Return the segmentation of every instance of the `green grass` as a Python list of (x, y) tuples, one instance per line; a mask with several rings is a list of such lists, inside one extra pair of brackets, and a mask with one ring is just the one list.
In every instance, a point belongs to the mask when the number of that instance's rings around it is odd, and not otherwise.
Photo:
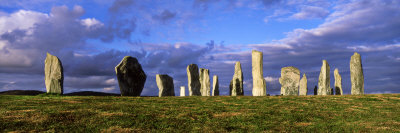
[(357, 96), (277, 96), (253, 97), (249, 96), (231, 97), (227, 96), (213, 97), (140, 97), (88, 96), (69, 96), (47, 95), (43, 94), (38, 96), (22, 96), (0, 95), (0, 131), (28, 131), (39, 132), (43, 131), (58, 132), (111, 132), (115, 131), (122, 132), (153, 132), (157, 131), (170, 132), (400, 132), (400, 94), (384, 94)]

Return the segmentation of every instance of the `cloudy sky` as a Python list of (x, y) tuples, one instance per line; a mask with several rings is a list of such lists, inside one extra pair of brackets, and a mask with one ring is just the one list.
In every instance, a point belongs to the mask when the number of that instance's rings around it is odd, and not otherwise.
[(344, 94), (349, 94), (351, 88), (349, 70), (350, 56), (355, 52), (361, 53), (364, 72), (366, 93), (400, 93), (400, 0), (336, 0), (332, 1), (320, 0), (193, 0), (70, 0), (0, 0), (0, 91), (13, 90), (38, 90), (45, 91), (44, 78), (44, 61), (47, 52), (59, 57), (64, 66), (64, 92), (93, 91), (120, 93), (114, 69), (124, 56), (132, 56), (137, 58), (148, 76), (142, 95), (152, 96), (158, 94), (155, 78), (155, 74), (168, 74), (174, 78), (175, 94), (179, 94), (179, 86), (187, 86), (186, 66), (192, 63), (198, 64), (200, 68), (210, 69), (210, 77), (217, 74), (220, 79), (220, 90), (222, 95), (228, 95), (229, 83), (233, 75), (235, 61), (240, 61), (243, 69), (245, 95), (251, 95), (252, 84), (251, 67), (251, 50), (263, 51), (264, 56), (264, 76), (267, 82), (267, 93), (275, 95), (280, 93), (280, 68), (288, 66), (294, 66), (307, 75), (309, 91), (317, 84), (322, 61), (327, 60), (331, 69), (331, 86), (334, 86), (333, 71), (337, 67), (343, 79)]

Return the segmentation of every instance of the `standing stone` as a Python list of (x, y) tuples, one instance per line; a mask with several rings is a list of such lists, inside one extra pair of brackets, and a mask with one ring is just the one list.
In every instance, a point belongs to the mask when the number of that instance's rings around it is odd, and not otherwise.
[(255, 50), (253, 50), (252, 53), (252, 72), (253, 84), (252, 95), (255, 96), (265, 96), (266, 94), (266, 84), (265, 80), (263, 76), (263, 53)]
[(350, 64), (350, 68), (351, 84), (351, 94), (354, 95), (363, 95), (364, 93), (364, 79), (363, 70), (362, 66), (361, 57), (359, 53), (355, 52), (353, 56), (351, 56)]
[(242, 96), (244, 95), (243, 86), (243, 75), (241, 65), (239, 61), (237, 61), (235, 65), (235, 71), (232, 79), (230, 83), (230, 96)]
[(115, 68), (116, 73), (120, 90), (121, 94), (121, 96), (140, 96), (140, 95), (142, 91), (147, 77), (141, 66), (136, 58), (129, 56), (125, 56), (122, 60)]
[(47, 93), (52, 93), (63, 94), (63, 80), (64, 78), (63, 73), (63, 69), (62, 64), (58, 57), (52, 55), (48, 53), (47, 54), (45, 61), (45, 70), (44, 68), (45, 74), (45, 81), (46, 89)]
[(331, 88), (330, 93), (330, 95), (334, 95), (334, 90), (335, 89)]
[(209, 73), (209, 69), (200, 68), (200, 77), (201, 91), (201, 95), (204, 96), (210, 96), (210, 82)]
[(185, 86), (181, 86), (180, 89), (180, 96), (185, 96)]
[(318, 95), (329, 95), (329, 92), (331, 88), (330, 85), (330, 69), (329, 65), (326, 60), (323, 60), (323, 61), (319, 77), (318, 88), (319, 88), (318, 91)]
[(306, 74), (303, 74), (303, 76), (300, 81), (299, 95), (307, 95), (308, 88), (307, 87), (307, 79)]
[(175, 96), (173, 80), (173, 78), (165, 74), (166, 75), (162, 75), (158, 74), (156, 76), (156, 82), (159, 89), (159, 97), (166, 96)]
[(213, 89), (212, 96), (219, 96), (219, 84), (218, 77), (219, 76), (215, 75), (213, 77)]
[(317, 95), (318, 90), (317, 86), (315, 86), (314, 91), (314, 95)]
[(189, 96), (201, 96), (201, 94), (200, 90), (201, 86), (199, 78), (199, 70), (197, 65), (195, 64), (189, 64), (187, 68), (188, 82)]
[(299, 69), (298, 69), (295, 67), (289, 66), (291, 67), (285, 67), (281, 69), (281, 76), (279, 79), (279, 81), (281, 85), (281, 94), (284, 95), (297, 95), (299, 94), (299, 90), (300, 73)]
[(343, 95), (342, 84), (342, 79), (340, 74), (339, 73), (338, 69), (336, 68), (334, 71), (335, 85), (335, 91), (336, 93), (334, 94), (339, 95)]

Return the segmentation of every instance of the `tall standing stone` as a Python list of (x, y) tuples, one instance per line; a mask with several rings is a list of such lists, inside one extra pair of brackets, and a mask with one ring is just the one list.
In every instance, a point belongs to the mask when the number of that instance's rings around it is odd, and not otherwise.
[(323, 60), (321, 69), (319, 77), (318, 88), (319, 88), (318, 91), (318, 95), (328, 95), (331, 93), (329, 93), (331, 88), (330, 85), (330, 69), (329, 65), (326, 60)]
[(336, 68), (334, 71), (335, 85), (335, 91), (336, 93), (334, 94), (339, 95), (343, 95), (342, 84), (342, 79), (340, 74), (339, 73), (338, 69)]
[(315, 86), (314, 91), (314, 95), (317, 95), (318, 94), (318, 90), (317, 86)]
[(218, 77), (219, 76), (215, 75), (213, 77), (213, 89), (212, 96), (219, 96), (219, 82)]
[(181, 86), (180, 89), (180, 96), (185, 96), (185, 86)]
[(45, 75), (45, 81), (46, 89), (47, 93), (52, 93), (63, 94), (63, 78), (64, 80), (63, 71), (63, 67), (61, 62), (58, 57), (52, 55), (48, 53), (47, 53), (45, 61), (45, 69), (44, 67)]
[(285, 67), (281, 69), (281, 76), (279, 79), (279, 81), (281, 85), (281, 94), (284, 95), (298, 95), (299, 93), (299, 89), (300, 73), (299, 69), (298, 69), (295, 67), (289, 66), (291, 67)]
[(255, 50), (253, 50), (252, 53), (252, 72), (253, 84), (252, 95), (255, 96), (266, 96), (266, 84), (265, 80), (263, 76), (263, 53)]
[(237, 61), (235, 65), (235, 71), (232, 79), (230, 83), (230, 95), (233, 96), (242, 96), (244, 95), (243, 86), (243, 75), (241, 65), (239, 61)]
[(156, 77), (156, 82), (159, 89), (159, 97), (166, 96), (175, 96), (173, 80), (173, 78), (165, 74), (166, 75), (157, 74)]
[(306, 74), (303, 74), (303, 76), (300, 81), (299, 94), (300, 95), (307, 95), (308, 88), (307, 87), (307, 79)]
[(116, 73), (120, 90), (121, 94), (121, 96), (140, 96), (140, 95), (142, 91), (147, 77), (141, 66), (136, 58), (129, 56), (125, 56), (122, 60), (115, 68)]
[(204, 96), (210, 96), (210, 84), (209, 69), (200, 68), (200, 77), (201, 91), (201, 95)]
[(199, 78), (199, 70), (197, 65), (195, 64), (189, 64), (187, 68), (188, 82), (189, 96), (201, 96), (201, 94), (200, 90), (201, 86)]
[(351, 94), (354, 95), (363, 95), (364, 93), (364, 79), (363, 70), (362, 66), (361, 57), (359, 53), (355, 52), (354, 55), (351, 56), (350, 64), (350, 68), (351, 84)]

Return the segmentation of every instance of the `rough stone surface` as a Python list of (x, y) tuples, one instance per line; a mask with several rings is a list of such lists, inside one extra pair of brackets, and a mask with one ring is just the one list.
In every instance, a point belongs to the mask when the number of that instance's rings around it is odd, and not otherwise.
[(199, 78), (199, 70), (197, 65), (195, 64), (189, 64), (187, 68), (188, 82), (189, 96), (201, 96), (201, 94), (200, 90), (201, 86)]
[(180, 96), (185, 96), (185, 86), (181, 86), (180, 89)]
[(129, 56), (125, 56), (122, 60), (115, 68), (116, 73), (120, 90), (121, 94), (121, 96), (140, 96), (140, 95), (142, 91), (147, 77), (141, 66), (136, 58)]
[(318, 95), (328, 95), (331, 93), (329, 93), (331, 88), (330, 85), (330, 69), (329, 65), (326, 60), (323, 60), (322, 63), (321, 69), (319, 77), (318, 88), (319, 88), (318, 91)]
[(164, 75), (158, 74), (156, 76), (156, 82), (159, 89), (159, 97), (166, 96), (175, 96), (173, 80), (173, 78), (168, 75)]
[(265, 80), (263, 76), (263, 53), (255, 50), (253, 50), (252, 53), (252, 72), (253, 84), (252, 95), (255, 96), (265, 96), (266, 94), (266, 84)]
[(335, 85), (335, 91), (336, 93), (334, 94), (339, 95), (343, 95), (342, 84), (342, 79), (340, 73), (339, 75), (339, 70), (336, 68), (334, 71)]
[(235, 71), (232, 79), (230, 83), (230, 95), (233, 96), (242, 96), (244, 95), (243, 86), (243, 75), (241, 65), (239, 61), (237, 61), (235, 65)]
[(306, 74), (303, 74), (303, 76), (300, 81), (299, 94), (300, 95), (307, 95), (308, 88), (307, 87), (307, 79)]
[(63, 67), (61, 62), (58, 57), (52, 55), (48, 53), (47, 54), (45, 61), (45, 70), (44, 68), (45, 74), (45, 81), (46, 89), (47, 93), (52, 93), (63, 94), (63, 78), (64, 80), (63, 71)]
[(213, 77), (213, 89), (212, 96), (219, 96), (219, 82), (218, 77), (219, 76), (215, 75)]
[(200, 68), (200, 77), (201, 91), (201, 95), (204, 96), (210, 96), (210, 84), (209, 69)]
[(317, 86), (315, 86), (314, 91), (314, 95), (317, 95), (318, 94), (318, 90)]
[(284, 95), (298, 95), (299, 93), (299, 89), (300, 73), (299, 69), (298, 69), (295, 67), (289, 66), (291, 67), (285, 67), (281, 69), (281, 76), (279, 79), (279, 81), (281, 85), (281, 94)]
[(363, 95), (364, 93), (364, 78), (362, 64), (361, 57), (359, 53), (355, 52), (354, 55), (351, 56), (350, 64), (350, 68), (351, 84), (351, 94), (354, 95)]

